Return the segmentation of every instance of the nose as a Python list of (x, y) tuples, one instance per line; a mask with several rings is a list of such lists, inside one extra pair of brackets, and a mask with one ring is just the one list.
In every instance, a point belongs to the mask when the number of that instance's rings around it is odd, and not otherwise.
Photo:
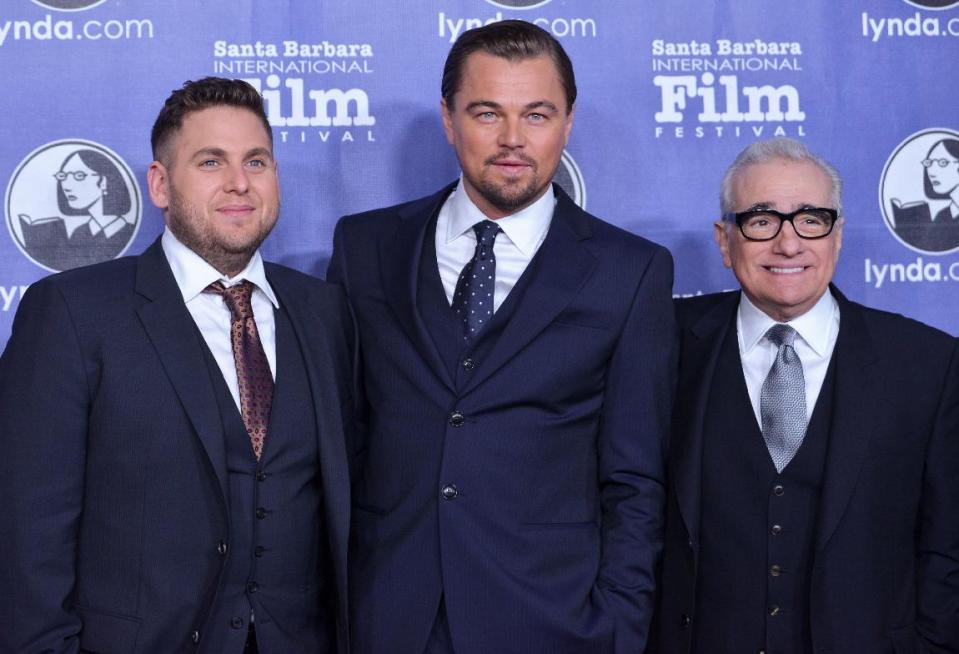
[(499, 135), (499, 146), (512, 149), (525, 146), (525, 134), (520, 119), (510, 117), (503, 120)]
[(794, 256), (803, 251), (803, 239), (799, 237), (792, 222), (790, 221), (784, 221), (780, 231), (774, 240), (774, 249), (777, 254), (781, 254), (785, 256)]
[(233, 192), (243, 194), (247, 192), (249, 185), (248, 173), (243, 164), (231, 164), (228, 169), (226, 179), (224, 185), (224, 190), (228, 192)]

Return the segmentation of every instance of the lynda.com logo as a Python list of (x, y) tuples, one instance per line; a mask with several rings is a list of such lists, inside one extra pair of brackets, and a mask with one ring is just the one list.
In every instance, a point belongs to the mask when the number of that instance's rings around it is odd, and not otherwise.
[(31, 0), (36, 4), (45, 8), (60, 11), (80, 11), (89, 9), (104, 2), (106, 0)]
[(486, 0), (488, 3), (501, 8), (510, 9), (530, 9), (542, 6), (547, 4), (552, 0)]
[(575, 161), (565, 149), (562, 154), (560, 164), (553, 177), (552, 181), (560, 186), (579, 207), (585, 209), (586, 207), (586, 190), (582, 174), (578, 166)]
[(909, 4), (917, 7), (936, 10), (947, 9), (954, 6), (959, 5), (959, 0), (904, 0)]

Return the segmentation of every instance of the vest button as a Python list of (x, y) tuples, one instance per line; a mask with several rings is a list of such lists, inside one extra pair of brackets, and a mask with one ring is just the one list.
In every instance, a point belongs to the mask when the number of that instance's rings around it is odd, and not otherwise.
[(256, 480), (260, 482), (266, 481), (267, 477), (267, 473), (260, 471), (256, 473)]
[(779, 535), (782, 533), (782, 528), (779, 524), (774, 524), (770, 529), (770, 533), (774, 536)]
[(777, 496), (782, 496), (784, 493), (784, 487), (778, 484), (773, 487), (773, 494)]
[(782, 572), (781, 566), (773, 564), (770, 568), (769, 572), (771, 576), (775, 577), (779, 577)]
[(262, 507), (258, 507), (255, 512), (256, 518), (260, 520), (261, 520), (265, 518), (267, 514), (267, 510), (266, 509)]
[(254, 555), (257, 559), (262, 557), (264, 552), (265, 552), (265, 548), (262, 546), (256, 546), (254, 549)]
[(466, 358), (462, 363), (462, 366), (465, 370), (469, 371), (474, 369), (476, 365), (474, 360), (470, 358)]
[(247, 584), (247, 592), (252, 594), (258, 591), (258, 586), (257, 582), (253, 581), (252, 581)]
[(769, 606), (768, 610), (768, 614), (771, 616), (775, 617), (775, 616), (779, 615), (781, 610), (779, 606), (774, 604), (774, 605)]
[(227, 554), (228, 548), (227, 543), (222, 540), (217, 543), (217, 551), (219, 555), (224, 556)]
[(689, 627), (692, 622), (692, 617), (687, 614), (683, 614), (681, 617), (681, 626), (685, 628)]
[(190, 638), (191, 640), (194, 644), (199, 643), (200, 639), (200, 632), (197, 630), (193, 630), (190, 634)]
[(441, 492), (444, 499), (448, 501), (455, 499), (458, 495), (458, 489), (453, 484), (449, 484), (444, 486)]
[(449, 417), (449, 424), (454, 427), (459, 427), (463, 425), (465, 421), (465, 416), (458, 411), (453, 411)]
[(240, 617), (233, 617), (230, 622), (231, 627), (234, 629), (242, 629), (244, 625), (244, 620)]

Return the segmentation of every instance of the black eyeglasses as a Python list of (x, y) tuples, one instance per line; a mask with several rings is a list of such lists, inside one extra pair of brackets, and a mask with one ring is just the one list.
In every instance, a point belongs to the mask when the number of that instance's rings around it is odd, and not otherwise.
[(784, 222), (791, 222), (798, 236), (805, 239), (817, 239), (829, 236), (838, 218), (838, 211), (830, 208), (803, 208), (787, 214), (769, 209), (760, 209), (726, 214), (725, 219), (729, 221), (735, 221), (746, 239), (756, 241), (766, 241), (775, 238), (781, 230)]

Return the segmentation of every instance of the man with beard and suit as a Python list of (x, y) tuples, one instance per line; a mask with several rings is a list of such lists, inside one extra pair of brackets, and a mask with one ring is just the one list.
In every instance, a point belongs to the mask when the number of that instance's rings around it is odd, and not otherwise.
[(713, 231), (725, 265), (733, 270), (742, 290), (677, 301), (677, 319), (681, 328), (679, 381), (670, 456), (670, 482), (656, 652), (675, 654), (866, 652), (872, 653), (959, 652), (959, 355), (955, 338), (913, 320), (853, 303), (831, 284), (843, 238), (841, 182), (834, 168), (793, 139), (759, 141), (742, 152), (724, 175), (721, 197), (722, 214)]
[(504, 21), (463, 33), (452, 47), (443, 73), (441, 109), (444, 129), (462, 168), (461, 178), (431, 197), (342, 219), (336, 229), (329, 278), (344, 285), (358, 325), (366, 412), (364, 436), (351, 451), (355, 470), (350, 576), (354, 651), (360, 654), (641, 652), (645, 645), (653, 604), (655, 571), (661, 546), (665, 451), (675, 361), (671, 258), (665, 249), (586, 214), (552, 180), (572, 127), (576, 89), (571, 63), (557, 40), (541, 29), (523, 21)]
[(352, 322), (340, 289), (284, 267), (263, 262), (258, 249), (278, 220), (279, 188), (271, 132), (258, 91), (243, 81), (206, 77), (171, 93), (151, 132), (154, 160), (146, 175), (151, 199), (163, 212), (167, 229), (143, 254), (62, 273), (33, 284), (20, 304), (0, 367), (0, 487), (7, 515), (0, 545), (0, 651), (49, 652), (273, 654), (347, 652), (346, 571), (349, 494), (343, 415), (351, 415)]

